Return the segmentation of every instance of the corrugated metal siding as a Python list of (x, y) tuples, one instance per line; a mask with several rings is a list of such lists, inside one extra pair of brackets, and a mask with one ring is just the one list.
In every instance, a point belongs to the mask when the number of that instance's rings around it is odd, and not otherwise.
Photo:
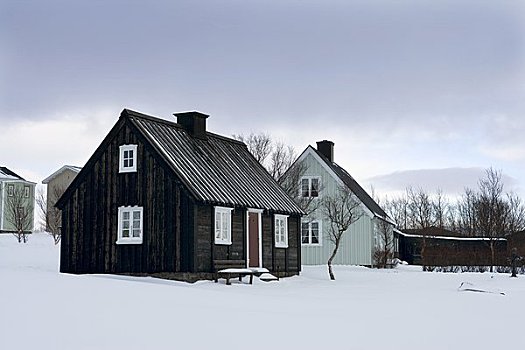
[(155, 146), (159, 148), (162, 154), (171, 165), (185, 184), (201, 201), (231, 206), (239, 206), (257, 208), (286, 213), (302, 213), (301, 210), (279, 185), (251, 155), (244, 144), (236, 141), (208, 133), (208, 138), (204, 140), (192, 137), (176, 123), (130, 115), (132, 121)]
[[(372, 265), (372, 259), (373, 219), (365, 213), (358, 221), (351, 225), (349, 232), (345, 233), (338, 252), (334, 260), (334, 264), (347, 265)], [(311, 214), (312, 219), (318, 219), (322, 221), (322, 246), (302, 246), (301, 256), (303, 265), (315, 265), (326, 264), (329, 257), (333, 250), (333, 245), (327, 238), (329, 222), (323, 218), (320, 208), (315, 213)], [(307, 155), (304, 161), (307, 165), (307, 169), (304, 176), (320, 176), (322, 185), (321, 197), (335, 193), (338, 189), (338, 183), (313, 156)]]

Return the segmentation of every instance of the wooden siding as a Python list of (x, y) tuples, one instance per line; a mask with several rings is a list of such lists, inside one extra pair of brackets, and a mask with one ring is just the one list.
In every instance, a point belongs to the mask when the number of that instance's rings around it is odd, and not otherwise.
[[(180, 261), (180, 216), (177, 210), (180, 206), (181, 198), (187, 196), (172, 176), (169, 169), (163, 162), (127, 124), (115, 130), (116, 134), (103, 151), (85, 173), (64, 206), (62, 224), (61, 272), (86, 273), (156, 272), (177, 271), (181, 265), (188, 266), (187, 262)], [(143, 244), (116, 245), (118, 210), (119, 206), (136, 206), (143, 206)], [(138, 144), (137, 172), (129, 173), (119, 173), (119, 147), (123, 144)]]
[[(365, 212), (362, 217), (349, 228), (349, 232), (345, 233), (338, 252), (333, 263), (343, 265), (372, 265), (372, 259), (373, 234), (374, 226), (372, 217)], [(321, 245), (302, 245), (301, 252), (302, 265), (317, 265), (326, 264), (333, 250), (333, 245), (329, 240), (327, 236), (329, 227), (329, 223), (324, 216), (321, 209), (309, 215), (311, 219), (321, 221), (321, 230), (322, 232)], [(304, 176), (317, 176), (321, 178), (321, 190), (319, 200), (326, 196), (336, 193), (339, 187), (337, 180), (311, 155), (307, 155), (303, 161), (306, 162), (306, 171)], [(309, 218), (303, 218), (305, 221)]]
[(263, 266), (276, 273), (298, 274), (301, 269), (301, 253), (299, 247), (300, 244), (299, 229), (300, 216), (288, 216), (288, 248), (276, 248), (275, 245), (274, 224), (275, 220), (273, 215), (265, 214), (262, 217), (262, 224), (263, 228), (262, 237), (262, 251)]

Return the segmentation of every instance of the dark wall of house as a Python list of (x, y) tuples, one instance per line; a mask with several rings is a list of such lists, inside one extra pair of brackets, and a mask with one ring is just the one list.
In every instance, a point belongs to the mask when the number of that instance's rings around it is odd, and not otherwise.
[(246, 209), (242, 208), (235, 208), (232, 212), (232, 245), (227, 245), (215, 244), (214, 229), (214, 206), (208, 205), (197, 205), (197, 239), (195, 243), (196, 249), (195, 264), (195, 268), (194, 272), (213, 272), (213, 260), (246, 260), (246, 238), (245, 233)]
[(522, 232), (517, 232), (510, 235), (508, 239), (508, 256), (510, 257), (512, 253), (512, 248), (516, 248), (518, 256), (525, 257), (525, 231), (520, 231)]
[(290, 216), (288, 219), (288, 248), (275, 248), (274, 223), (274, 219), (273, 215), (268, 215), (264, 214), (262, 219), (263, 221), (263, 266), (276, 273), (297, 274), (299, 273), (301, 265), (300, 254), (300, 241), (299, 232), (300, 218), (296, 216)]
[[(222, 245), (214, 243), (214, 206), (198, 205), (197, 210), (198, 214), (196, 220), (197, 224), (195, 266), (194, 272), (208, 272), (213, 271), (213, 260), (246, 260), (247, 256), (246, 247), (246, 216), (247, 210), (243, 208), (235, 208), (232, 212), (232, 245)], [(281, 272), (288, 275), (293, 274), (298, 274), (300, 270), (300, 256), (299, 217), (290, 216), (288, 220), (288, 238), (289, 244), (288, 248), (276, 248), (274, 242), (274, 218), (273, 214), (264, 213), (262, 216), (262, 246), (263, 266), (274, 272)]]
[[(181, 221), (189, 223), (191, 201), (173, 177), (171, 171), (142, 138), (139, 133), (134, 133), (132, 127), (125, 124), (119, 129), (114, 129), (114, 134), (108, 145), (92, 159), (81, 174), (75, 190), (64, 205), (62, 223), (61, 261), (60, 268), (61, 272), (84, 273), (144, 273), (174, 271), (180, 271), (190, 265), (189, 261), (181, 259), (181, 250), (190, 251), (188, 240), (181, 246)], [(143, 244), (116, 244), (118, 212), (119, 206), (136, 206), (143, 206)], [(119, 173), (119, 146), (124, 144), (138, 144), (137, 172), (129, 173)]]
[[(487, 266), (491, 265), (491, 251), (487, 241), (477, 240), (461, 240), (430, 238), (426, 238), (426, 246), (424, 254), (421, 254), (422, 238), (399, 236), (399, 258), (411, 264), (419, 265), (424, 264), (430, 266)], [(496, 265), (507, 265), (507, 241), (495, 241), (495, 255)]]

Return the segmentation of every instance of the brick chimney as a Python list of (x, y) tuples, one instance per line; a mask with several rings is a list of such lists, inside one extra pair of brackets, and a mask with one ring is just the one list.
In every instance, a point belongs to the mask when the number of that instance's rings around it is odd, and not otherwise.
[(334, 143), (331, 141), (326, 140), (322, 140), (317, 142), (317, 150), (323, 155), (331, 162), (335, 161), (334, 160)]
[(177, 113), (173, 114), (177, 117), (177, 123), (181, 125), (190, 135), (197, 138), (206, 139), (206, 119), (210, 116), (196, 111), (187, 112)]

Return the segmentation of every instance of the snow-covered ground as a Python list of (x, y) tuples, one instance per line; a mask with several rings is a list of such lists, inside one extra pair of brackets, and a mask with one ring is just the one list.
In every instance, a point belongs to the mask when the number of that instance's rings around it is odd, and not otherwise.
[[(58, 273), (59, 248), (53, 245), (52, 238), (44, 234), (30, 235), (28, 244), (18, 244), (12, 235), (0, 235), (0, 349), (270, 349), (491, 349), (520, 348), (524, 347), (525, 276), (511, 280), (508, 275), (465, 273), (461, 274), (423, 273), (418, 267), (402, 266), (392, 270), (377, 270), (358, 267), (335, 267), (337, 281), (328, 281), (325, 267), (306, 267), (300, 276), (267, 283), (255, 280), (254, 285), (234, 283), (230, 286), (204, 281), (193, 284), (149, 278), (138, 278), (104, 275), (70, 275)], [(463, 281), (493, 293), (482, 293), (457, 290)]]

